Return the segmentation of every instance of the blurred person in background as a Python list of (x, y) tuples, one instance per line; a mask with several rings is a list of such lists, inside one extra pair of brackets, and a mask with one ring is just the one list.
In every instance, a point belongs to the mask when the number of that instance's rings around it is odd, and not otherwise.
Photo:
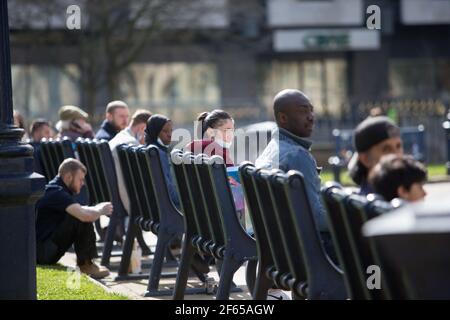
[(144, 144), (145, 130), (147, 125), (147, 121), (152, 115), (150, 111), (143, 109), (138, 109), (133, 115), (130, 123), (128, 127), (119, 132), (109, 143), (110, 149), (111, 149), (115, 165), (118, 183), (120, 197), (124, 206), (128, 213), (130, 212), (130, 204), (119, 160), (117, 151), (117, 147), (122, 144), (130, 144), (135, 145)]
[(24, 134), (22, 137), (22, 141), (26, 141), (29, 138), (27, 130), (25, 126), (25, 122), (24, 118), (20, 112), (16, 110), (13, 111), (14, 124), (15, 126), (24, 130)]
[(360, 186), (359, 194), (364, 195), (375, 192), (368, 182), (368, 176), (371, 169), (375, 167), (380, 160), (382, 156), (389, 154), (403, 155), (403, 146), (400, 134), (400, 129), (392, 120), (385, 116), (377, 116), (375, 117), (368, 117), (357, 126), (354, 132), (354, 147), (355, 151), (348, 165), (349, 174), (355, 183)]
[(125, 102), (118, 100), (108, 103), (106, 109), (105, 120), (103, 121), (99, 130), (94, 137), (97, 139), (103, 139), (109, 141), (117, 134), (128, 126), (129, 118), (129, 110), (128, 106)]
[(54, 133), (51, 127), (49, 122), (45, 119), (40, 118), (34, 120), (30, 126), (30, 139), (29, 143), (33, 146), (34, 150), (34, 172), (44, 175), (43, 167), (40, 152), (40, 141), (44, 138), (48, 139), (53, 137)]
[(424, 199), (426, 195), (426, 191), (424, 189), (424, 185), (427, 180), (427, 170), (423, 164), (415, 160), (412, 156), (406, 155), (405, 156), (393, 154), (389, 154), (382, 157), (378, 163), (369, 174), (369, 183), (375, 192), (383, 197), (386, 201), (390, 201), (396, 197), (408, 202), (416, 202)]
[(42, 137), (47, 139), (52, 138), (54, 134), (53, 130), (50, 125), (50, 124), (47, 120), (42, 118), (38, 118), (33, 121), (30, 126), (30, 140), (33, 142), (37, 142), (41, 141)]
[(67, 105), (60, 108), (58, 113), (59, 115), (59, 120), (56, 125), (56, 129), (59, 131), (57, 137), (62, 137), (67, 136), (73, 143), (78, 137), (85, 138), (94, 138), (94, 133), (90, 124), (87, 122), (88, 118), (88, 114), (77, 106)]

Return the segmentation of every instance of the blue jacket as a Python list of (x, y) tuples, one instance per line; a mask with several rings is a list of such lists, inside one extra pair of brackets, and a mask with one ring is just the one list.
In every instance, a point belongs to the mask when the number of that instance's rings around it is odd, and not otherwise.
[(303, 174), (306, 187), (306, 191), (312, 208), (317, 228), (322, 232), (329, 230), (326, 220), (325, 213), (321, 200), (320, 192), (321, 182), (316, 162), (309, 150), (311, 146), (312, 142), (301, 138), (293, 134), (282, 128), (278, 128), (273, 131), (271, 140), (263, 152), (258, 158), (255, 163), (256, 167), (269, 169), (278, 168), (286, 172), (290, 170), (298, 170)]
[(100, 140), (103, 139), (109, 141), (121, 130), (117, 130), (112, 124), (106, 120), (104, 120), (98, 132), (96, 133), (95, 138)]

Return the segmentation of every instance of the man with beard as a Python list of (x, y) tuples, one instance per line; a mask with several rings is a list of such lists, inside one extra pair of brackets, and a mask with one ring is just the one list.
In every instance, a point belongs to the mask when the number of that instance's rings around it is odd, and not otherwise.
[(69, 248), (74, 245), (78, 265), (81, 272), (98, 279), (109, 275), (109, 269), (97, 266), (92, 260), (98, 256), (95, 243), (96, 239), (93, 223), (103, 215), (109, 216), (113, 209), (111, 202), (100, 203), (95, 206), (82, 206), (77, 202), (75, 197), (83, 187), (87, 171), (85, 166), (76, 159), (68, 158), (62, 162), (58, 170), (58, 174), (46, 187), (44, 196), (36, 203), (37, 218), (36, 223), (36, 242), (37, 246), (36, 255), (38, 264), (56, 264)]
[(128, 126), (129, 118), (129, 109), (127, 104), (123, 101), (117, 100), (109, 103), (106, 108), (106, 112), (105, 119), (101, 125), (101, 127), (94, 137), (97, 139), (103, 139), (109, 141), (115, 137), (115, 135)]

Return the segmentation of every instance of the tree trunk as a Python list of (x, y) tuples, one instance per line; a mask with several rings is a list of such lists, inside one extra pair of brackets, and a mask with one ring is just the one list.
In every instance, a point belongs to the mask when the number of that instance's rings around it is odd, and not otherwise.
[(89, 120), (92, 121), (95, 114), (97, 95), (96, 91), (89, 83), (85, 83), (87, 84), (83, 86), (84, 95), (83, 93), (83, 100), (81, 108), (85, 110), (89, 115), (91, 119)]
[(116, 100), (123, 98), (120, 96), (119, 88), (119, 84), (118, 80), (119, 76), (118, 72), (116, 71), (114, 67), (110, 67), (110, 71), (107, 72), (107, 89), (108, 97), (109, 101)]

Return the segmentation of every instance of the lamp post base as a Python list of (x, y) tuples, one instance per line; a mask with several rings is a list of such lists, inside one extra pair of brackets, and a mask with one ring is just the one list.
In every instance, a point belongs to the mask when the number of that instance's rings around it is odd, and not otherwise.
[(33, 150), (30, 145), (18, 143), (18, 139), (24, 132), (20, 129), (10, 126), (3, 126), (0, 130), (0, 300), (7, 299), (36, 299), (36, 264), (35, 223), (35, 202), (44, 193), (45, 179), (40, 175), (33, 172)]

